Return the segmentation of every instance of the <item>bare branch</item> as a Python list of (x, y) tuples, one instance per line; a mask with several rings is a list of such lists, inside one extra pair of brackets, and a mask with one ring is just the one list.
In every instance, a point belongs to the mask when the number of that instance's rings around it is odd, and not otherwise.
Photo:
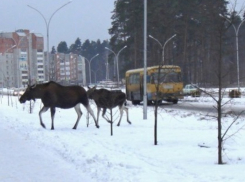
[(224, 138), (229, 130), (236, 122), (240, 116), (244, 111), (240, 112), (229, 126), (225, 131), (222, 137), (222, 140), (226, 140), (231, 137), (233, 136), (242, 129), (245, 125), (244, 125), (234, 133), (228, 137), (224, 139)]

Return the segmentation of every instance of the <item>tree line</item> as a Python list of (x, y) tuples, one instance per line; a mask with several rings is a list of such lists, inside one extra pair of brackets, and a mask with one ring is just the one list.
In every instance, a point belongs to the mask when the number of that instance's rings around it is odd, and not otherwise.
[[(148, 1), (147, 8), (147, 33), (159, 41), (159, 42), (148, 37), (147, 42), (147, 66), (158, 65), (162, 59), (162, 51), (164, 51), (164, 64), (173, 64), (182, 67), (182, 75), (184, 83), (196, 83), (202, 86), (214, 86), (218, 84), (213, 78), (215, 74), (214, 69), (218, 63), (214, 62), (218, 54), (213, 51), (219, 47), (217, 40), (216, 26), (225, 20), (226, 22), (222, 25), (227, 28), (224, 39), (222, 42), (223, 52), (223, 61), (225, 65), (225, 69), (229, 71), (226, 77), (223, 81), (228, 85), (232, 86), (236, 85), (237, 79), (237, 74), (236, 35), (233, 26), (237, 27), (242, 22), (244, 17), (240, 17), (234, 8), (230, 11), (227, 9), (228, 1), (224, 0), (218, 0), (214, 1), (208, 0), (192, 0), (188, 1), (176, 0)], [(143, 14), (144, 6), (143, 1), (123, 0), (115, 0), (111, 19), (113, 24), (109, 30), (112, 39), (102, 41), (98, 40), (94, 41), (87, 40), (82, 43), (79, 38), (68, 48), (67, 44), (63, 41), (58, 46), (56, 51), (66, 53), (72, 52), (83, 56), (89, 59), (95, 54), (100, 53), (91, 64), (91, 68), (95, 71), (99, 68), (105, 70), (105, 61), (109, 60), (110, 68), (110, 78), (116, 74), (113, 72), (114, 56), (115, 55), (105, 50), (107, 46), (115, 52), (117, 52), (126, 45), (127, 47), (120, 55), (120, 74), (122, 79), (126, 71), (130, 69), (143, 68)], [(240, 26), (239, 35), (238, 33), (240, 81), (244, 83), (245, 73), (243, 70), (245, 67), (245, 52), (243, 51), (245, 47), (245, 23)], [(173, 35), (177, 35), (163, 48), (162, 46)], [(105, 78), (105, 71), (97, 75), (101, 78)]]
[[(95, 41), (91, 41), (88, 39), (86, 40), (82, 43), (80, 39), (81, 38), (77, 38), (74, 43), (69, 46), (69, 48), (66, 42), (67, 41), (62, 41), (58, 44), (57, 49), (57, 51), (53, 45), (51, 52), (53, 54), (57, 52), (67, 54), (71, 53), (79, 55), (85, 57), (86, 73), (87, 83), (89, 83), (89, 76), (90, 78), (89, 71), (89, 66), (88, 62), (92, 61), (91, 62), (91, 71), (92, 69), (91, 76), (91, 80), (92, 82), (96, 82), (107, 79), (106, 78), (106, 63), (109, 62), (109, 75), (113, 76), (114, 72), (113, 65), (114, 67), (114, 63), (112, 59), (110, 61), (108, 51), (106, 51), (105, 47), (110, 47), (108, 39), (101, 42), (100, 40)], [(96, 54), (100, 54), (97, 56), (91, 61), (91, 57), (92, 59)]]
[[(225, 17), (228, 21), (222, 25), (228, 27), (225, 38), (223, 50), (224, 58), (223, 60), (230, 75), (222, 81), (233, 85), (237, 79), (236, 75), (237, 71), (236, 66), (236, 50), (235, 33), (232, 26), (233, 23), (236, 27), (241, 23), (242, 19), (234, 9), (230, 12), (227, 10), (228, 1), (224, 0), (218, 0), (214, 1), (208, 0), (191, 0), (189, 1), (175, 0), (148, 1), (147, 8), (147, 34), (152, 36), (158, 40), (162, 45), (171, 37), (176, 34), (175, 38), (168, 42), (164, 50), (165, 64), (172, 64), (180, 66), (183, 72), (183, 79), (185, 83), (198, 83), (201, 85), (217, 85), (217, 83), (213, 78), (215, 73), (213, 69), (216, 65), (215, 61), (217, 54), (213, 51), (219, 46), (216, 40), (217, 35), (216, 26), (224, 21)], [(124, 66), (121, 71), (124, 72), (129, 69), (143, 67), (143, 1), (123, 0), (116, 0), (112, 18), (112, 26), (109, 30), (111, 37), (110, 44), (113, 49), (118, 50), (126, 44), (128, 48), (122, 54), (124, 57)], [(161, 56), (162, 48), (157, 41), (147, 38), (147, 66), (158, 65), (162, 59)], [(240, 27), (239, 36), (239, 47), (241, 51), (239, 53), (240, 60), (241, 78), (245, 78), (245, 72), (243, 70), (245, 66), (244, 59), (245, 37), (245, 25)]]

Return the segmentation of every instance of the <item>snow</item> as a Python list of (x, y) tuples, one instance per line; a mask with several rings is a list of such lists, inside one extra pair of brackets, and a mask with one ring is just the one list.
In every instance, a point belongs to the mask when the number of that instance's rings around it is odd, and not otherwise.
[[(81, 106), (83, 114), (76, 130), (72, 130), (77, 116), (74, 109), (56, 109), (54, 124), (55, 130), (51, 130), (51, 119), (49, 111), (43, 114), (43, 120), (47, 129), (42, 128), (39, 121), (38, 113), (42, 105), (40, 100), (36, 100), (32, 114), (29, 113), (29, 101), (21, 105), (16, 97), (0, 96), (0, 116), (1, 120), (0, 131), (0, 182), (16, 182), (20, 181), (31, 182), (54, 182), (76, 182), (80, 181), (93, 182), (173, 182), (181, 181), (188, 182), (208, 182), (212, 181), (223, 182), (237, 182), (244, 181), (245, 175), (244, 171), (245, 157), (245, 133), (243, 129), (225, 142), (223, 159), (226, 165), (217, 165), (217, 123), (214, 117), (209, 117), (204, 113), (158, 108), (158, 145), (154, 145), (154, 111), (152, 107), (148, 107), (147, 114), (147, 120), (143, 120), (143, 107), (129, 104), (129, 118), (133, 125), (129, 125), (126, 120), (125, 112), (120, 127), (116, 126), (118, 119), (118, 109), (113, 110), (115, 120), (113, 128), (113, 136), (110, 135), (110, 125), (100, 116), (99, 124), (100, 128), (96, 128), (91, 117), (89, 117), (90, 125), (86, 126), (87, 111)], [(232, 128), (227, 135), (231, 135), (244, 125), (243, 115)], [(236, 116), (228, 115), (223, 118), (223, 129), (225, 129)], [(232, 100), (232, 104), (241, 105), (245, 103), (245, 98)], [(196, 101), (207, 104), (207, 98), (194, 98)], [(96, 108), (94, 104), (90, 105), (96, 114)], [(213, 104), (211, 99), (208, 103)]]

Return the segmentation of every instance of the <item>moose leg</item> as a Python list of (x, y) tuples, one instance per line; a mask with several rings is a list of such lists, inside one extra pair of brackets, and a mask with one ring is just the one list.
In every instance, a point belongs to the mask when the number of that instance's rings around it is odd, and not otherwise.
[(46, 128), (42, 120), (42, 116), (41, 118), (42, 113), (46, 112), (49, 108), (50, 107), (43, 107), (39, 112), (39, 117), (41, 126), (44, 128)]
[(113, 122), (109, 120), (105, 117), (104, 116), (106, 112), (107, 109), (105, 108), (103, 108), (102, 116), (108, 123), (112, 123)]
[(94, 113), (90, 106), (91, 105), (87, 105), (86, 107), (87, 111), (91, 114), (95, 122), (95, 125), (98, 129), (99, 127), (99, 126), (96, 119), (94, 115)]
[(80, 119), (82, 115), (82, 112), (80, 108), (80, 104), (77, 104), (75, 107), (75, 111), (76, 111), (78, 116), (77, 119), (77, 120), (73, 128), (74, 129), (76, 129)]
[(125, 111), (127, 115), (127, 121), (130, 125), (131, 123), (129, 120), (128, 112), (128, 108), (124, 106), (123, 107), (123, 108)]
[(99, 123), (99, 116), (101, 108), (97, 106), (97, 123)]
[(55, 107), (51, 107), (51, 118), (52, 122), (51, 126), (51, 130), (54, 130), (54, 119), (55, 111)]
[(119, 122), (118, 122), (117, 126), (120, 126), (120, 124), (123, 114), (123, 106), (119, 106), (120, 116)]
[(127, 121), (130, 125), (132, 123), (129, 121), (128, 112), (128, 108), (124, 106), (124, 104), (120, 107), (119, 105), (120, 114), (120, 116), (121, 114), (120, 119), (117, 125), (118, 126), (120, 126), (121, 118), (122, 120), (123, 110), (126, 112), (127, 116)]

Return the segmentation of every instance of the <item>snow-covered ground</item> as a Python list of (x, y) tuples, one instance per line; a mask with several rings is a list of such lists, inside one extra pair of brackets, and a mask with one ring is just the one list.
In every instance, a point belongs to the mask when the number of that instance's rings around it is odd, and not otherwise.
[[(23, 105), (19, 104), (17, 97), (0, 96), (0, 172), (0, 182), (51, 182), (55, 181), (60, 182), (132, 182), (211, 182), (240, 182), (245, 180), (244, 166), (245, 162), (245, 128), (225, 142), (223, 158), (227, 165), (217, 165), (217, 123), (215, 119), (206, 116), (202, 113), (158, 108), (158, 145), (154, 146), (154, 112), (152, 107), (148, 107), (148, 120), (143, 120), (143, 106), (133, 106), (129, 104), (129, 115), (132, 125), (127, 124), (125, 113), (120, 128), (116, 126), (118, 119), (114, 124), (112, 137), (110, 133), (110, 125), (101, 116), (99, 121), (100, 129), (96, 128), (91, 118), (89, 127), (85, 126), (87, 113), (82, 105), (81, 108), (84, 113), (76, 130), (71, 129), (75, 123), (77, 115), (74, 109), (57, 109), (54, 124), (55, 130), (51, 130), (51, 120), (49, 111), (43, 114), (43, 119), (47, 129), (43, 129), (40, 125), (38, 115), (41, 105), (40, 100), (36, 100), (32, 114), (29, 114), (29, 102)], [(245, 124), (244, 118), (241, 117), (227, 135), (232, 134)], [(223, 118), (223, 128), (226, 128), (235, 116), (229, 115)], [(234, 103), (238, 104), (245, 104), (245, 99), (241, 98)], [(114, 108), (115, 118), (119, 112)], [(208, 100), (201, 98), (193, 98), (201, 101)], [(209, 148), (198, 146), (203, 144)], [(93, 104), (94, 112), (96, 112), (96, 108)]]

